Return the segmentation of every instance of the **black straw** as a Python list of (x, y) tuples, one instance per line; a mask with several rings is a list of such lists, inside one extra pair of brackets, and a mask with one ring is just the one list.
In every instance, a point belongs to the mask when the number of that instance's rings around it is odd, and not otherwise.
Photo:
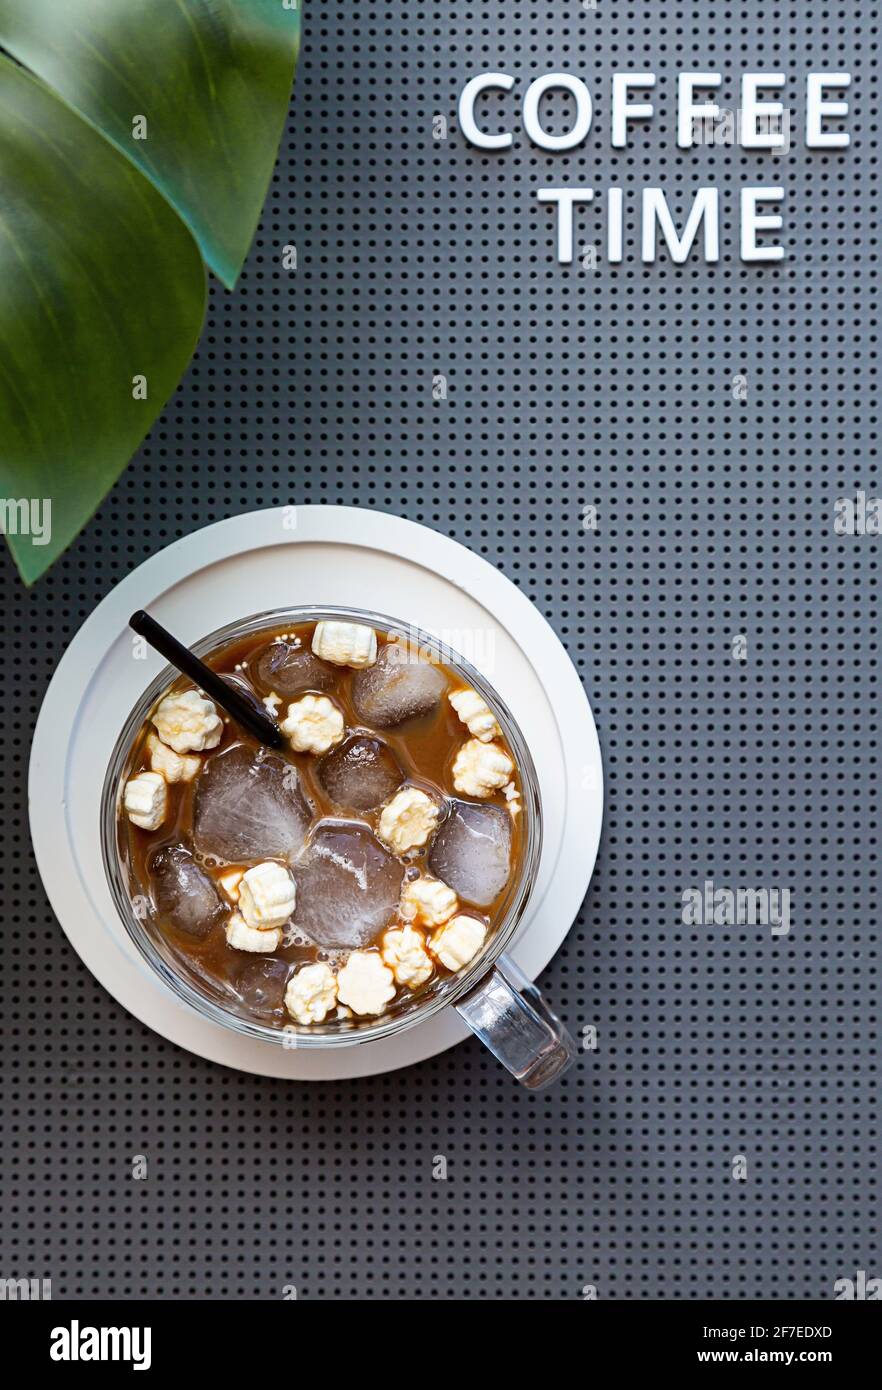
[(217, 673), (204, 663), (144, 611), (139, 609), (129, 620), (130, 627), (141, 636), (173, 666), (188, 677), (228, 713), (240, 725), (266, 746), (279, 749), (284, 746), (285, 740), (277, 724), (268, 713), (263, 714), (255, 708)]

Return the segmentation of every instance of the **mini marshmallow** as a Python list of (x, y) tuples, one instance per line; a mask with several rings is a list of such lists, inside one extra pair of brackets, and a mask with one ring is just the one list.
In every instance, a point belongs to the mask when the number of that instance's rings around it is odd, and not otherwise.
[(458, 971), (471, 961), (482, 947), (487, 935), (487, 927), (477, 919), (466, 915), (458, 915), (446, 923), (430, 940), (429, 948), (438, 959), (451, 971)]
[(223, 722), (213, 702), (202, 695), (198, 690), (192, 689), (182, 692), (176, 692), (164, 698), (151, 718), (162, 742), (178, 753), (198, 752), (216, 747), (220, 740), (223, 727)]
[(373, 628), (361, 624), (338, 621), (321, 621), (316, 626), (312, 641), (312, 651), (317, 657), (337, 665), (361, 668), (373, 665), (377, 657), (377, 638)]
[(512, 819), (516, 819), (522, 809), (520, 792), (515, 782), (511, 781), (502, 788)]
[(401, 789), (384, 808), (381, 814), (377, 830), (378, 837), (398, 855), (411, 849), (424, 846), (437, 826), (440, 812), (436, 803), (427, 793), (415, 787), (409, 786)]
[(161, 775), (168, 784), (192, 781), (200, 770), (200, 759), (193, 755), (180, 755), (163, 743), (155, 733), (150, 733), (146, 741), (146, 746), (149, 757), (151, 770)]
[(456, 892), (440, 880), (429, 877), (422, 877), (405, 883), (400, 904), (400, 915), (406, 921), (413, 921), (431, 927), (440, 925), (448, 920), (458, 910), (459, 904)]
[(388, 930), (383, 937), (382, 954), (384, 962), (392, 971), (398, 985), (414, 989), (424, 983), (433, 974), (433, 963), (425, 948), (425, 938), (421, 932), (410, 926)]
[(495, 743), (485, 743), (473, 737), (458, 750), (452, 769), (454, 786), (456, 790), (473, 797), (486, 798), (502, 787), (511, 779), (514, 772), (514, 763), (502, 747)]
[(287, 717), (281, 724), (281, 729), (295, 751), (320, 754), (326, 752), (343, 738), (344, 722), (342, 713), (326, 695), (307, 695), (289, 704)]
[(322, 961), (302, 967), (288, 982), (285, 994), (285, 1006), (290, 1016), (297, 1022), (305, 1024), (321, 1023), (335, 1006), (337, 995), (337, 980), (328, 965)]
[(168, 796), (166, 782), (160, 774), (154, 771), (146, 771), (140, 773), (126, 783), (123, 800), (124, 809), (130, 821), (138, 827), (150, 831), (158, 829), (165, 819), (168, 805)]
[(462, 723), (466, 725), (470, 733), (481, 742), (490, 742), (496, 738), (501, 737), (502, 731), (493, 713), (483, 698), (473, 689), (465, 688), (450, 693), (449, 700)]
[(282, 940), (282, 931), (278, 927), (266, 930), (260, 930), (250, 927), (238, 912), (230, 917), (225, 929), (226, 940), (232, 948), (244, 951), (258, 953), (270, 953), (278, 949)]
[(239, 911), (249, 927), (264, 930), (282, 926), (293, 914), (296, 903), (296, 886), (289, 872), (275, 861), (266, 861), (249, 869), (243, 874), (238, 890)]
[(395, 996), (394, 974), (376, 952), (353, 951), (337, 976), (337, 996), (340, 1002), (349, 1007), (358, 1015), (378, 1015), (383, 1012), (386, 1004)]

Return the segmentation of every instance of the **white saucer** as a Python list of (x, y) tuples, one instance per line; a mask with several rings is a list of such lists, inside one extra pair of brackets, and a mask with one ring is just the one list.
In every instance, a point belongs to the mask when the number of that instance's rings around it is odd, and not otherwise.
[(103, 872), (99, 839), (99, 810), (103, 777), (123, 719), (164, 663), (154, 652), (136, 660), (127, 618), (142, 606), (187, 643), (238, 617), (289, 604), (354, 605), (384, 612), (444, 637), (492, 681), (520, 725), (539, 771), (544, 811), (544, 843), (537, 884), (511, 955), (531, 980), (546, 966), (567, 934), (590, 882), (599, 842), (603, 802), (601, 757), (595, 723), (579, 677), (557, 637), (527, 598), (494, 567), (459, 544), (421, 525), (377, 511), (333, 506), (301, 506), (240, 515), (189, 535), (146, 561), (109, 594), (82, 627), (61, 659), (42, 706), (34, 737), (29, 778), (31, 831), (39, 869), (51, 904), (74, 949), (103, 986), (134, 1016), (178, 1045), (219, 1064), (266, 1076), (327, 1080), (380, 1073), (424, 1060), (470, 1035), (454, 1009), (391, 1038), (326, 1051), (298, 1050), (246, 1039), (197, 1016), (172, 996), (136, 954), (116, 913)]

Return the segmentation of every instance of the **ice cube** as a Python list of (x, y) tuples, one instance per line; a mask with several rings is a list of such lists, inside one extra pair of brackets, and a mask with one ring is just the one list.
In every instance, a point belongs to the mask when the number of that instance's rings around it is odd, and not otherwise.
[(379, 842), (366, 825), (339, 820), (323, 820), (316, 826), (299, 860), (291, 869), (297, 885), (297, 903), (294, 914), (295, 926), (302, 928), (311, 940), (322, 947), (356, 949), (369, 944), (383, 929), (397, 910), (404, 868)]
[(380, 740), (362, 736), (350, 738), (320, 761), (316, 770), (318, 780), (332, 802), (340, 808), (368, 811), (377, 807), (393, 795), (404, 779), (404, 773), (390, 748)]
[(358, 672), (353, 676), (351, 689), (353, 702), (360, 719), (371, 728), (389, 728), (415, 716), (427, 714), (437, 707), (447, 684), (447, 678), (441, 668), (420, 657), (407, 642), (394, 642), (382, 648), (374, 665)]
[(287, 698), (303, 691), (326, 692), (334, 688), (339, 674), (332, 665), (315, 656), (308, 647), (297, 646), (287, 641), (274, 641), (262, 650), (252, 664), (256, 682), (267, 695), (274, 692)]
[(248, 960), (242, 967), (235, 979), (235, 988), (245, 1009), (262, 1018), (283, 1017), (285, 1013), (284, 1004), (284, 992), (293, 967), (289, 962), (271, 957)]
[(512, 831), (508, 811), (493, 805), (480, 805), (455, 799), (450, 802), (449, 812), (435, 836), (428, 862), (431, 873), (451, 887), (462, 900), (480, 907), (490, 906), (509, 881)]
[(196, 784), (193, 817), (193, 840), (197, 853), (221, 862), (238, 864), (253, 860), (295, 857), (304, 843), (312, 816), (296, 767), (278, 754), (238, 743), (214, 755), (206, 761)]
[(203, 940), (225, 915), (225, 909), (213, 881), (194, 860), (192, 854), (183, 846), (161, 848), (150, 860), (149, 871), (157, 916), (187, 935)]

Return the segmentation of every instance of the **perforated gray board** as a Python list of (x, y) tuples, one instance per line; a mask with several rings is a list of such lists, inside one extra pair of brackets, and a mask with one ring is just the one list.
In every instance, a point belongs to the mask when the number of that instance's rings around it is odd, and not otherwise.
[[(580, 1299), (589, 1284), (601, 1299), (831, 1298), (836, 1278), (881, 1272), (878, 1208), (878, 539), (834, 534), (834, 499), (878, 489), (877, 128), (870, 109), (881, 78), (875, 6), (566, 4), (322, 5), (311, 0), (289, 128), (259, 234), (237, 293), (213, 287), (207, 330), (188, 379), (94, 522), (49, 577), (25, 594), (6, 561), (3, 972), (3, 1275), (51, 1276), (55, 1297), (279, 1298), (293, 1284), (300, 1298)], [(586, 907), (544, 980), (572, 1030), (596, 1026), (599, 1046), (559, 1088), (535, 1098), (522, 1093), (475, 1042), (389, 1077), (322, 1086), (249, 1079), (188, 1056), (135, 1022), (94, 983), (53, 921), (29, 855), (24, 786), (32, 722), (59, 653), (102, 595), (139, 561), (178, 536), (232, 513), (292, 501), (373, 505), (431, 525), (492, 559), (549, 616), (582, 673), (600, 727), (608, 782), (605, 836)], [(779, 178), (787, 188), (786, 265), (741, 266), (725, 215), (721, 265), (559, 267), (552, 256), (553, 215), (533, 195), (546, 182), (662, 184), (679, 214), (699, 182), (717, 183), (733, 206), (739, 183)], [(614, 69), (655, 69), (668, 102), (678, 69), (719, 65), (730, 93), (741, 70), (770, 70), (848, 69), (853, 75), (852, 148), (845, 158), (794, 148), (780, 161), (730, 148), (678, 153), (669, 111), (635, 130), (628, 155), (609, 148), (607, 87)], [(502, 158), (467, 149), (452, 124), (462, 82), (489, 67), (528, 78), (563, 67), (592, 81), (598, 131), (578, 154), (546, 157), (524, 143)], [(682, 925), (682, 892), (709, 877), (718, 885), (790, 888), (792, 929)], [(149, 1155), (149, 1180), (131, 1179), (132, 1155)], [(436, 112), (452, 121), (447, 142), (431, 138)], [(583, 505), (599, 507), (599, 530), (583, 530)], [(296, 275), (279, 264), (287, 244), (299, 248)], [(448, 400), (432, 400), (435, 372), (447, 376)], [(434, 1155), (447, 1157), (448, 1180), (432, 1179)], [(747, 660), (732, 660), (735, 635), (747, 638)], [(733, 398), (733, 376), (747, 377), (747, 400)], [(732, 1178), (735, 1155), (745, 1156), (747, 1180)]]

